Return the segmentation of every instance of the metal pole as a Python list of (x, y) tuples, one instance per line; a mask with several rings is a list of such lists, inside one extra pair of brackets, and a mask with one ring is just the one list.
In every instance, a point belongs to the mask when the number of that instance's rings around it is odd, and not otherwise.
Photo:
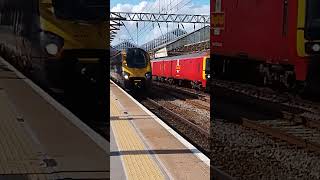
[(137, 46), (138, 44), (138, 22), (136, 23), (137, 31)]

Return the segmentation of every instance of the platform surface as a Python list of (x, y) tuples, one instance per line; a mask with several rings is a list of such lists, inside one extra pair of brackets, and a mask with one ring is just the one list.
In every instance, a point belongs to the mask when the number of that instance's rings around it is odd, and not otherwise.
[(168, 127), (164, 126), (159, 123), (151, 112), (140, 106), (122, 90), (112, 82), (110, 82), (110, 93), (111, 131), (111, 179), (154, 179), (201, 180), (210, 180), (210, 174), (209, 163), (196, 156), (197, 149), (191, 149), (181, 142), (181, 137), (177, 137), (168, 131)]
[(108, 179), (109, 175), (109, 144), (99, 135), (85, 125), (72, 114), (22, 75), (0, 58), (0, 161), (0, 179), (62, 179), (66, 178), (81, 179)]

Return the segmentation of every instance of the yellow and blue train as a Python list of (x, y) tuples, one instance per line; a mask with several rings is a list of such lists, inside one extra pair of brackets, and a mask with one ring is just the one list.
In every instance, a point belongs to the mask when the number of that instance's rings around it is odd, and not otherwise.
[(61, 88), (63, 84), (67, 84), (66, 79), (73, 77), (72, 73), (83, 74), (93, 81), (96, 81), (101, 74), (101, 62), (106, 64), (108, 45), (108, 29), (106, 20), (108, 4), (106, 0), (0, 0), (0, 35), (4, 36), (0, 40), (1, 54), (9, 61), (16, 66), (22, 71), (30, 73), (38, 83), (46, 86), (50, 89)]
[(111, 78), (118, 83), (123, 87), (130, 90), (138, 88), (139, 89), (143, 89), (147, 90), (150, 88), (152, 81), (152, 70), (151, 68), (150, 57), (148, 53), (142, 49), (138, 48), (128, 48), (119, 52), (115, 55), (111, 57), (110, 66), (110, 74)]
[(13, 65), (49, 93), (62, 100), (65, 106), (75, 113), (77, 116), (86, 121), (100, 120), (105, 121), (106, 117), (105, 109), (108, 105), (107, 96), (105, 92), (107, 86), (106, 79), (109, 40), (108, 36), (109, 32), (107, 21), (109, 6), (108, 0), (0, 0), (0, 56)]

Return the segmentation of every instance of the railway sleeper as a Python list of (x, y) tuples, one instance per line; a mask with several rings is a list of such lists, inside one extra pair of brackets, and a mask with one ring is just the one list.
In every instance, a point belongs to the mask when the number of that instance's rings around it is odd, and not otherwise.
[(198, 90), (202, 90), (203, 89), (202, 84), (201, 82), (197, 81), (191, 81), (190, 83), (192, 88)]
[(315, 152), (320, 153), (320, 144), (309, 141), (301, 138), (284, 132), (279, 129), (272, 128), (265, 125), (260, 124), (250, 120), (243, 118), (242, 121), (242, 125), (248, 128), (256, 130), (265, 134), (270, 135), (274, 138), (276, 138), (284, 141), (290, 144), (296, 145), (307, 150)]

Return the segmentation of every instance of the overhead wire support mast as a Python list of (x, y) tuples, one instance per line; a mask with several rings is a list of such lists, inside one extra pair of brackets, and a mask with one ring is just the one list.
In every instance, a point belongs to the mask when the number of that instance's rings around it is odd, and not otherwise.
[(183, 23), (195, 23), (210, 24), (210, 15), (199, 15), (179, 14), (172, 14), (152, 13), (139, 13), (119, 12), (111, 12), (110, 15), (110, 19), (112, 19), (118, 17), (120, 17), (124, 18), (119, 21), (137, 21), (144, 22), (142, 21), (153, 22), (158, 22), (156, 23), (164, 22)]
[(115, 37), (117, 33), (118, 32), (115, 32), (120, 30), (120, 26), (124, 25), (123, 24), (123, 22), (121, 21), (125, 20), (126, 20), (126, 19), (120, 16), (115, 15), (112, 17), (110, 17), (110, 41), (112, 41)]

